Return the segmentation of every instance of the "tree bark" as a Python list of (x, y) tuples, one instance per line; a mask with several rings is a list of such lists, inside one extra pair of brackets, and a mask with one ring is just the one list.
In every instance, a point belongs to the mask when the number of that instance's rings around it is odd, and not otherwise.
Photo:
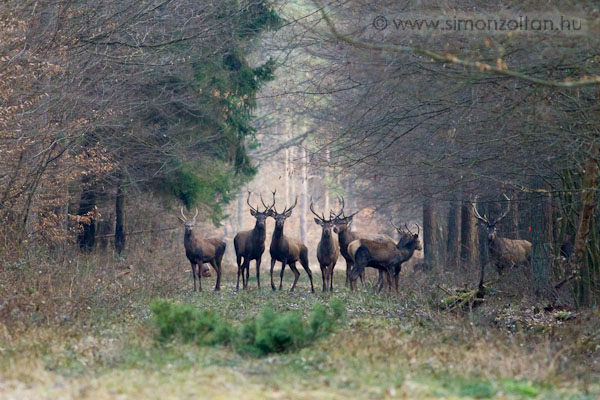
[(424, 262), (432, 269), (437, 269), (439, 266), (437, 231), (435, 224), (436, 218), (436, 213), (431, 200), (426, 199), (423, 204), (423, 228), (424, 250)]
[[(599, 148), (598, 141), (592, 145), (590, 154), (585, 163), (582, 189), (581, 194), (581, 207), (579, 211), (579, 215), (578, 226), (575, 238), (574, 248), (575, 270), (573, 273), (581, 276), (582, 270), (585, 270), (587, 278), (587, 254), (588, 240), (590, 232), (590, 224), (595, 212), (596, 203), (595, 198), (595, 191), (598, 185), (598, 162)], [(587, 304), (590, 300), (591, 292), (587, 290), (589, 285), (584, 284), (581, 289), (580, 298), (582, 303)]]
[(460, 255), (460, 239), (461, 235), (460, 228), (460, 204), (456, 201), (450, 201), (449, 206), (447, 224), (446, 258), (446, 266), (448, 270), (456, 271), (459, 265)]
[(477, 227), (475, 218), (469, 202), (465, 200), (462, 202), (461, 209), (461, 230), (460, 253), (461, 261), (466, 268), (470, 270), (476, 266), (478, 261), (477, 242)]
[(308, 206), (308, 162), (306, 149), (303, 146), (302, 151), (302, 188), (300, 222), (300, 231), (301, 241), (305, 244), (307, 244), (307, 228), (306, 217)]
[[(550, 296), (552, 292), (551, 284), (552, 270), (552, 258), (553, 254), (552, 245), (552, 215), (551, 198), (545, 194), (536, 193), (532, 196), (531, 203), (532, 249), (532, 257), (531, 261), (532, 269), (535, 281), (535, 291), (537, 295), (546, 298)], [(541, 177), (535, 177), (534, 186), (539, 189), (546, 189)]]
[(117, 192), (115, 202), (115, 212), (116, 216), (115, 231), (115, 243), (114, 243), (117, 254), (121, 254), (125, 248), (126, 240), (126, 236), (124, 224), (125, 204), (125, 195), (121, 184), (119, 184), (117, 188)]
[(79, 217), (85, 217), (86, 221), (80, 222), (80, 229), (78, 237), (78, 242), (81, 249), (89, 251), (93, 249), (95, 242), (95, 237), (96, 233), (95, 228), (95, 219), (96, 197), (93, 185), (90, 182), (91, 178), (85, 176), (82, 181), (82, 191), (80, 199), (80, 203), (78, 213)]

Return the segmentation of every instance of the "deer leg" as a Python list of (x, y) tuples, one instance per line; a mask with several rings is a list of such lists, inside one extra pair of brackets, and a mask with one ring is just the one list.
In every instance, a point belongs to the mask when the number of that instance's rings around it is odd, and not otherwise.
[(249, 278), (249, 274), (250, 262), (251, 260), (249, 259), (245, 268), (246, 277), (246, 281), (244, 289), (246, 289), (248, 288)]
[(335, 260), (331, 265), (329, 270), (328, 272), (329, 278), (330, 290), (332, 293), (333, 289), (333, 285), (334, 269), (336, 264)]
[(259, 290), (260, 288), (260, 273), (261, 257), (259, 257), (256, 261), (256, 272), (257, 284)]
[(220, 290), (221, 270), (220, 266), (218, 266), (215, 260), (211, 260), (211, 265), (215, 270), (217, 274), (217, 278), (215, 287), (215, 291), (219, 291)]
[(327, 278), (327, 265), (320, 264), (320, 268), (322, 273), (323, 289), (323, 291), (324, 293), (327, 289), (328, 285)]
[[(236, 291), (240, 290), (239, 289), (239, 283), (241, 270), (242, 266), (241, 261), (242, 263), (242, 258), (241, 256), (237, 256), (237, 266), (238, 264), (237, 278)], [(242, 279), (243, 281), (243, 276)]]
[(294, 262), (289, 264), (290, 268), (294, 274), (294, 281), (292, 287), (291, 286), (290, 292), (293, 292), (294, 290), (300, 275), (300, 274), (297, 268), (296, 267), (296, 263)]
[(389, 270), (390, 269), (386, 269), (386, 279), (388, 286), (388, 290), (391, 295), (393, 291), (392, 284), (392, 275)]
[(359, 277), (361, 282), (362, 287), (365, 288), (365, 271), (364, 270), (360, 273)]
[(309, 263), (305, 264), (301, 262), (301, 264), (306, 272), (309, 278), (311, 286), (311, 292), (314, 293), (314, 290), (312, 272), (308, 264)]
[(379, 270), (379, 276), (377, 284), (378, 286), (377, 292), (381, 292), (382, 288), (383, 288), (384, 282), (383, 271), (381, 270)]
[(202, 274), (201, 270), (202, 270), (203, 263), (198, 263), (197, 266), (198, 285), (198, 291), (202, 291), (202, 282), (201, 284), (202, 278)]
[(196, 292), (196, 271), (195, 264), (194, 262), (190, 262), (191, 264), (191, 268), (193, 280), (193, 291)]
[(271, 280), (271, 284), (272, 290), (276, 290), (273, 280), (273, 272), (276, 260), (273, 258), (271, 258), (270, 276)]
[(282, 261), (282, 265), (280, 275), (280, 281), (279, 290), (282, 290), (282, 280), (284, 275), (284, 271), (287, 264), (287, 259), (286, 259)]
[(247, 270), (249, 270), (249, 268), (250, 260), (246, 256), (242, 265), (241, 271), (243, 284), (243, 290), (247, 289), (248, 285), (248, 275)]
[(350, 287), (352, 290), (352, 286), (353, 286), (350, 278), (350, 274), (352, 267), (352, 263), (347, 260), (346, 261), (346, 280), (345, 285), (346, 287)]

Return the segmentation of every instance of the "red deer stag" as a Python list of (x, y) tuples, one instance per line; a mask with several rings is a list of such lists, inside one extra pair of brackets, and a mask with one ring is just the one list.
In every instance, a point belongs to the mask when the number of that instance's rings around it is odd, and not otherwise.
[(248, 194), (247, 203), (250, 208), (250, 213), (256, 220), (255, 227), (251, 230), (239, 232), (234, 239), (234, 245), (236, 254), (238, 269), (236, 290), (239, 290), (239, 286), (240, 272), (242, 276), (243, 288), (247, 290), (248, 284), (250, 261), (256, 260), (256, 269), (257, 285), (260, 289), (260, 268), (262, 255), (265, 251), (266, 229), (266, 220), (270, 215), (270, 211), (273, 205), (269, 206), (265, 205), (261, 195), (261, 202), (265, 209), (264, 211), (259, 211), (257, 207), (252, 207), (250, 200), (251, 193), (249, 190)]
[(196, 275), (198, 276), (199, 284), (199, 290), (202, 291), (201, 277), (202, 279), (202, 267), (204, 263), (210, 263), (217, 273), (217, 277), (215, 289), (216, 291), (220, 290), (221, 270), (221, 263), (226, 248), (226, 244), (223, 240), (216, 238), (201, 239), (196, 236), (194, 232), (194, 228), (198, 212), (197, 208), (193, 218), (190, 222), (185, 215), (182, 206), (181, 212), (182, 217), (178, 217), (184, 224), (185, 229), (184, 242), (184, 246), (186, 251), (186, 255), (191, 264), (192, 274), (194, 281), (194, 291), (196, 291)]
[(477, 198), (475, 198), (475, 202), (471, 201), (471, 205), (476, 218), (487, 227), (488, 235), (488, 244), (490, 257), (490, 261), (495, 265), (501, 276), (507, 268), (518, 266), (528, 266), (530, 263), (532, 247), (532, 243), (526, 240), (515, 240), (506, 238), (498, 237), (496, 228), (498, 223), (507, 215), (510, 209), (510, 200), (506, 194), (503, 194), (508, 204), (507, 208), (499, 217), (492, 221), (485, 215), (481, 216), (478, 211), (476, 205)]
[[(403, 256), (404, 260), (397, 264), (395, 269), (393, 272), (396, 291), (398, 290), (398, 281), (402, 263), (408, 261), (413, 255), (416, 250), (423, 250), (419, 238), (420, 228), (418, 224), (414, 224), (417, 226), (417, 232), (416, 234), (411, 231), (405, 223), (405, 230), (397, 226), (390, 220), (391, 225), (396, 229), (400, 237), (396, 246), (400, 251), (404, 252)], [(378, 284), (379, 282), (378, 292), (382, 290), (384, 284), (383, 279), (383, 273), (380, 269), (379, 279)]]
[(339, 257), (340, 251), (338, 242), (333, 238), (332, 229), (334, 224), (330, 217), (330, 219), (326, 221), (324, 214), (320, 216), (314, 211), (312, 199), (311, 198), (310, 210), (316, 217), (314, 220), (316, 224), (322, 227), (322, 235), (317, 250), (317, 258), (319, 262), (323, 279), (323, 290), (324, 292), (328, 289), (333, 292), (333, 271)]
[(420, 250), (421, 246), (418, 233), (414, 234), (408, 230), (404, 232), (394, 225), (400, 235), (399, 241), (396, 244), (391, 237), (381, 234), (359, 239), (352, 242), (348, 245), (348, 250), (354, 261), (354, 267), (350, 275), (351, 288), (354, 289), (354, 283), (367, 266), (380, 270), (380, 274), (382, 281), (379, 287), (379, 292), (383, 287), (383, 276), (385, 276), (390, 292), (392, 291), (392, 275), (393, 273), (395, 291), (398, 292), (398, 276), (401, 269), (401, 265), (413, 255), (415, 250)]
[(270, 273), (271, 279), (271, 286), (274, 291), (275, 287), (273, 280), (273, 272), (276, 261), (280, 261), (282, 265), (281, 269), (279, 290), (281, 290), (285, 266), (288, 265), (294, 274), (295, 278), (291, 290), (293, 292), (300, 275), (295, 263), (299, 261), (307, 273), (309, 277), (311, 285), (311, 291), (314, 292), (312, 273), (309, 267), (308, 254), (308, 249), (302, 242), (296, 239), (289, 238), (283, 234), (285, 220), (291, 216), (293, 210), (297, 204), (297, 196), (294, 203), (290, 208), (285, 208), (280, 214), (275, 207), (275, 192), (273, 192), (273, 206), (270, 211), (270, 216), (275, 219), (275, 226), (270, 247), (271, 263)]
[[(341, 208), (340, 212), (336, 214), (330, 211), (330, 217), (333, 216), (332, 220), (334, 224), (334, 230), (338, 235), (340, 250), (341, 254), (346, 262), (346, 286), (349, 286), (350, 280), (350, 272), (354, 263), (352, 258), (348, 252), (348, 245), (353, 241), (359, 239), (361, 235), (359, 233), (350, 231), (350, 226), (354, 217), (358, 212), (355, 213), (349, 216), (344, 216), (344, 199), (340, 197), (341, 204)], [(360, 276), (361, 281), (364, 287), (364, 271)]]

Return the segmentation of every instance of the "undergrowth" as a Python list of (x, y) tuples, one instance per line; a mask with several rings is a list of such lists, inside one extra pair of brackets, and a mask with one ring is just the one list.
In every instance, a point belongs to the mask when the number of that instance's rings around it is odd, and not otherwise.
[(164, 300), (154, 300), (150, 305), (154, 323), (158, 329), (156, 337), (161, 342), (176, 338), (202, 346), (223, 345), (230, 345), (239, 352), (259, 356), (275, 353), (282, 353), (297, 350), (306, 346), (315, 340), (328, 335), (345, 320), (346, 310), (341, 301), (333, 298), (327, 306), (317, 303), (313, 307), (307, 322), (299, 311), (290, 311), (279, 313), (271, 306), (266, 306), (257, 316), (248, 319), (238, 326), (233, 325), (218, 313), (208, 310), (199, 310), (190, 304), (174, 303)]

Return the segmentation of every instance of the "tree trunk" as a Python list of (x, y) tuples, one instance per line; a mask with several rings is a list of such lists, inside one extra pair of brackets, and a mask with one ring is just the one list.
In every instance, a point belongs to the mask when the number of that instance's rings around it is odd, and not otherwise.
[(446, 269), (452, 271), (456, 271), (459, 265), (460, 255), (460, 204), (456, 201), (451, 201), (449, 205), (447, 224), (446, 258)]
[(302, 151), (302, 188), (300, 222), (300, 234), (302, 243), (307, 244), (307, 228), (306, 217), (308, 206), (308, 162), (306, 149), (303, 146)]
[(84, 220), (80, 221), (78, 238), (78, 242), (81, 249), (89, 251), (93, 249), (95, 242), (95, 221), (96, 201), (96, 197), (93, 185), (90, 182), (92, 178), (84, 177), (82, 181), (82, 190), (78, 214)]
[(117, 192), (115, 202), (115, 212), (116, 216), (115, 233), (115, 243), (114, 243), (117, 254), (121, 254), (125, 248), (126, 240), (126, 235), (124, 225), (125, 201), (125, 197), (122, 186), (120, 183), (117, 188)]
[(424, 261), (427, 266), (433, 270), (439, 267), (437, 231), (435, 226), (436, 214), (434, 207), (431, 200), (428, 199), (423, 202), (423, 229), (424, 251)]
[(468, 270), (472, 270), (477, 264), (478, 259), (477, 242), (477, 227), (475, 218), (469, 202), (465, 200), (462, 202), (461, 209), (461, 230), (460, 253), (461, 261), (464, 267)]
[[(542, 297), (547, 298), (551, 295), (552, 259), (553, 254), (552, 245), (552, 215), (551, 198), (545, 194), (536, 193), (532, 196), (531, 203), (532, 251), (531, 264), (535, 282), (535, 291), (537, 295)], [(536, 176), (534, 186), (539, 189), (544, 189), (545, 185), (541, 177)]]
[[(582, 189), (581, 194), (581, 207), (579, 213), (578, 227), (575, 238), (574, 249), (575, 269), (572, 273), (581, 275), (583, 269), (585, 273), (585, 277), (589, 278), (587, 257), (588, 239), (590, 232), (590, 224), (595, 212), (596, 203), (595, 198), (595, 191), (598, 185), (598, 164), (599, 146), (597, 142), (592, 145), (590, 154), (585, 163)], [(589, 303), (591, 295), (589, 288), (591, 283), (584, 280), (581, 285), (580, 300), (583, 304)]]

